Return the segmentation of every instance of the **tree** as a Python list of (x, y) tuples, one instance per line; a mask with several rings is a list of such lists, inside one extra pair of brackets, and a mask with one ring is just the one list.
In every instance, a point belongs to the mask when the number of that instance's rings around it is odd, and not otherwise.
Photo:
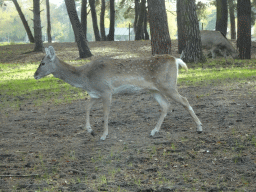
[(135, 40), (139, 40), (144, 39), (144, 35), (143, 31), (144, 27), (143, 25), (145, 14), (145, 10), (146, 10), (145, 6), (146, 0), (141, 0), (141, 3), (138, 5), (140, 5), (139, 8), (140, 6), (139, 16), (138, 16), (139, 18), (136, 24), (136, 27)]
[(202, 50), (202, 46), (199, 28), (198, 17), (197, 19), (195, 0), (180, 0), (186, 14), (184, 14), (184, 19), (182, 22), (184, 26), (184, 30), (186, 35), (186, 46), (182, 53), (181, 58), (182, 59), (186, 62), (196, 62), (194, 63), (201, 62), (205, 62), (206, 60), (203, 54)]
[(114, 41), (115, 25), (115, 0), (110, 0), (110, 21), (109, 34), (107, 36), (107, 40), (110, 41)]
[(227, 23), (228, 13), (227, 4), (227, 0), (216, 0), (216, 6), (217, 10), (216, 15), (217, 13), (216, 18), (216, 28), (215, 26), (216, 31), (220, 31), (225, 37), (227, 33)]
[(35, 45), (34, 50), (35, 52), (42, 51), (43, 51), (43, 45), (42, 36), (42, 32), (40, 13), (40, 1), (38, 0), (33, 0), (33, 7), (34, 21), (33, 19), (34, 25), (34, 31)]
[(17, 1), (18, 0), (13, 0), (13, 2), (20, 17), (26, 31), (29, 39), (30, 43), (34, 43), (34, 38), (31, 31), (26, 19), (25, 18), (25, 17)]
[(102, 41), (106, 41), (105, 29), (105, 25), (104, 21), (105, 17), (105, 0), (102, 0), (101, 3), (101, 8), (100, 23), (101, 38)]
[(85, 38), (86, 40), (87, 38), (87, 0), (82, 0), (81, 11), (81, 24), (84, 32)]
[(92, 55), (88, 46), (87, 43), (82, 26), (79, 20), (76, 9), (74, 0), (65, 0), (65, 2), (67, 10), (75, 36), (76, 42), (78, 46), (79, 52), (79, 57), (82, 58), (86, 58), (92, 56)]
[(51, 32), (51, 28), (50, 13), (50, 9), (49, 0), (46, 0), (46, 4), (47, 16), (47, 29), (48, 43), (51, 43), (52, 41)]
[(95, 5), (95, 0), (89, 0), (89, 2), (91, 9), (91, 14), (93, 23), (93, 27), (95, 38), (96, 41), (100, 41), (101, 40), (99, 32), (99, 30), (97, 22), (97, 15)]
[(150, 25), (151, 40), (152, 52), (153, 55), (158, 54), (171, 54), (171, 41), (168, 27), (166, 10), (165, 5), (165, 1), (163, 0), (148, 0), (149, 21)]
[(242, 59), (250, 59), (251, 57), (251, 4), (250, 0), (238, 0), (237, 2), (237, 6), (238, 26), (237, 45), (239, 52), (239, 58)]
[(235, 7), (234, 4), (234, 0), (228, 0), (229, 8), (230, 19), (231, 31), (231, 39), (236, 39), (236, 31), (235, 18), (234, 11)]
[(181, 0), (177, 0), (176, 4), (177, 16), (178, 35), (178, 52), (180, 55), (185, 48), (186, 46), (186, 36), (184, 26), (185, 28), (183, 21), (184, 23), (184, 16), (185, 12), (183, 4), (182, 5), (183, 1)]
[(135, 11), (134, 26), (134, 31), (136, 34), (137, 29), (137, 25), (139, 14), (139, 0), (135, 0), (135, 9), (134, 7)]
[(144, 21), (144, 31), (143, 29), (144, 33), (144, 38), (145, 40), (149, 40), (149, 35), (147, 29), (147, 21), (148, 13), (146, 7), (145, 5), (145, 7)]

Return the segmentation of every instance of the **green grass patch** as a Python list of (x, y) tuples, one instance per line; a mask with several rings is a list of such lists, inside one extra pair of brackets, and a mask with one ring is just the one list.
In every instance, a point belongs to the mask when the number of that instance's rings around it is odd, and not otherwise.
[(25, 103), (29, 100), (33, 101), (33, 104), (39, 106), (46, 102), (50, 102), (54, 104), (64, 103), (69, 103), (75, 100), (83, 98), (84, 99), (87, 95), (85, 91), (76, 88), (71, 86), (63, 81), (59, 79), (55, 78), (51, 75), (39, 80), (35, 80), (33, 75), (39, 65), (31, 64), (22, 65), (20, 64), (0, 64), (0, 90), (1, 88), (0, 97), (0, 107), (10, 107), (19, 108), (19, 106)]
[(180, 72), (178, 82), (179, 83), (183, 85), (194, 85), (201, 84), (206, 85), (215, 82), (219, 82), (219, 81), (228, 83), (229, 82), (236, 82), (243, 81), (253, 76), (256, 76), (256, 69), (239, 67), (235, 68), (231, 67), (233, 68), (221, 68), (215, 69), (217, 68), (205, 69), (200, 68), (194, 69), (189, 69), (189, 70), (188, 74), (183, 71)]
[(24, 42), (17, 42), (11, 41), (9, 42), (0, 42), (0, 46), (12, 45), (23, 44), (28, 44)]

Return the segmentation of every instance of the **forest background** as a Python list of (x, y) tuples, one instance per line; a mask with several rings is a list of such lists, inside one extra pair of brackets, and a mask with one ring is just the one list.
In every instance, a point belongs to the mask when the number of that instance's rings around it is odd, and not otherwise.
[[(12, 1), (5, 1), (5, 5), (0, 10), (0, 42), (16, 43), (19, 42), (29, 42), (27, 35), (16, 9)], [(50, 1), (51, 22), (53, 42), (75, 42), (74, 35), (70, 21), (64, 1)], [(210, 1), (197, 1), (197, 6), (202, 6), (201, 2), (206, 3), (202, 7), (198, 7), (199, 14), (198, 12), (200, 31), (203, 27), (204, 30), (215, 30), (216, 20), (216, 6)], [(122, 4), (120, 0), (116, 0), (116, 13), (115, 28), (119, 28), (128, 29), (130, 24), (132, 29), (134, 20), (134, 10), (132, 7), (133, 2), (126, 1), (126, 4)], [(176, 8), (176, 1), (172, 0), (166, 0), (166, 5), (169, 30), (171, 39), (177, 39), (177, 31)], [(33, 8), (33, 0), (20, 0), (19, 3), (31, 29), (33, 28), (33, 12), (31, 11)], [(43, 41), (47, 41), (47, 30), (46, 7), (45, 0), (41, 0), (41, 11), (42, 9), (41, 15)], [(89, 5), (88, 3), (87, 36), (87, 41), (95, 41), (93, 30), (92, 20)], [(106, 7), (105, 20), (105, 27), (108, 28), (110, 23), (109, 18), (109, 9)], [(76, 6), (79, 17), (81, 16), (81, 1), (76, 1)], [(100, 2), (96, 0), (96, 5), (97, 15), (100, 16)], [(256, 36), (255, 32), (252, 27), (252, 36)], [(227, 37), (230, 38), (229, 27), (228, 25), (228, 32)], [(109, 6), (109, 1), (106, 1), (106, 5)], [(100, 21), (98, 18), (98, 26)], [(148, 25), (148, 33), (149, 31), (149, 23)], [(134, 35), (130, 38), (133, 39)], [(114, 39), (118, 41), (118, 38)]]

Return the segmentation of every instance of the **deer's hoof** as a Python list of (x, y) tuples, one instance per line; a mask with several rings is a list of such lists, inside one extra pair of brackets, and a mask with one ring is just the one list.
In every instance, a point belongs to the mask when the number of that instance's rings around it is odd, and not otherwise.
[(154, 136), (155, 134), (156, 133), (160, 131), (153, 129), (151, 132), (150, 136)]
[(94, 131), (92, 131), (90, 132), (92, 136), (96, 136), (95, 135)]
[(197, 128), (197, 132), (198, 134), (202, 133), (203, 129), (202, 131), (202, 124), (200, 124)]
[(103, 135), (100, 139), (100, 140), (104, 141), (106, 139), (107, 135)]
[(196, 130), (198, 134), (199, 133), (202, 133), (203, 131), (202, 124), (198, 125)]

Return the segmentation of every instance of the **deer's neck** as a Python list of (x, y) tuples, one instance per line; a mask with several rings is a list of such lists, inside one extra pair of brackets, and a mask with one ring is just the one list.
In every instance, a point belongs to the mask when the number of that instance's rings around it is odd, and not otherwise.
[(68, 64), (63, 61), (62, 61), (57, 58), (56, 59), (56, 70), (53, 74), (55, 77), (61, 79), (66, 82), (73, 86), (78, 87), (82, 87), (81, 83), (82, 83), (81, 79), (81, 75), (77, 68)]

